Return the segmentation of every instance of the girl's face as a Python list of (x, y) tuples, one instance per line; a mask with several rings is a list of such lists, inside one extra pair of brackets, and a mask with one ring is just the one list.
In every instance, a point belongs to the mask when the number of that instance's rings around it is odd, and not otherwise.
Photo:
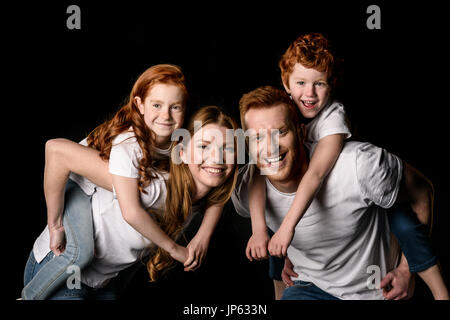
[(195, 133), (188, 144), (185, 152), (180, 153), (182, 159), (188, 166), (196, 185), (197, 191), (202, 192), (221, 185), (225, 182), (232, 172), (235, 166), (235, 160), (234, 137), (232, 134), (227, 138), (226, 132), (227, 128), (216, 124), (207, 124)]
[(314, 118), (326, 104), (330, 94), (330, 87), (327, 81), (327, 72), (320, 72), (311, 68), (305, 68), (300, 63), (296, 63), (290, 76), (288, 86), (284, 82), (284, 86), (286, 90), (291, 96), (302, 114), (306, 118)]
[(140, 113), (144, 116), (144, 120), (146, 124), (156, 135), (156, 143), (158, 147), (167, 147), (171, 141), (170, 137), (174, 130), (181, 127), (184, 119), (185, 103), (185, 98), (183, 90), (177, 86), (168, 84), (157, 84), (151, 88), (143, 102), (140, 97), (135, 97), (135, 101), (139, 109)]

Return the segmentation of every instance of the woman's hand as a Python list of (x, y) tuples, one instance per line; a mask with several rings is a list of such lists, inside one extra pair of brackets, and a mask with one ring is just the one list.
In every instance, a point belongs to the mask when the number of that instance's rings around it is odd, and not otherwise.
[(207, 237), (203, 237), (198, 234), (193, 237), (187, 246), (188, 252), (188, 258), (184, 264), (184, 271), (193, 271), (200, 267), (203, 260), (206, 255), (208, 248), (210, 239)]
[(50, 241), (50, 248), (55, 255), (56, 256), (58, 256), (63, 253), (65, 249), (66, 241), (64, 228), (65, 227), (62, 226), (58, 227), (49, 227)]

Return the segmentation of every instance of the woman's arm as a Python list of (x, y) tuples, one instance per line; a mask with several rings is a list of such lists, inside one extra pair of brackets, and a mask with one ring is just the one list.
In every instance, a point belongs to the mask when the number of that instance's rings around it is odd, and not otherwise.
[(223, 210), (223, 206), (211, 206), (206, 209), (202, 222), (195, 236), (191, 240), (187, 246), (189, 254), (188, 258), (184, 264), (184, 271), (192, 271), (198, 268), (201, 264), (203, 260), (206, 255), (211, 237), (220, 218)]
[(308, 169), (301, 179), (293, 202), (280, 227), (269, 242), (269, 253), (274, 256), (285, 257), (287, 253), (287, 249), (291, 242), (294, 234), (295, 227), (308, 208), (317, 192), (320, 188), (323, 181), (333, 167), (344, 145), (344, 134), (334, 134), (322, 138), (318, 143), (310, 161)]
[(151, 241), (156, 245), (168, 252), (174, 259), (184, 264), (188, 256), (188, 252), (187, 249), (179, 245), (163, 231), (142, 206), (140, 199), (140, 192), (139, 192), (137, 179), (119, 176), (112, 174), (112, 181), (123, 216), (126, 222), (132, 226), (135, 230)]
[(97, 185), (107, 189), (112, 190), (112, 183), (111, 176), (108, 171), (108, 162), (101, 159), (98, 151), (66, 139), (53, 139), (46, 142), (45, 150), (44, 189), (47, 211), (47, 222), (50, 233), (50, 247), (56, 256), (64, 251), (64, 230), (62, 220), (62, 214), (64, 206), (64, 196), (65, 188), (70, 172), (74, 172), (87, 178)]

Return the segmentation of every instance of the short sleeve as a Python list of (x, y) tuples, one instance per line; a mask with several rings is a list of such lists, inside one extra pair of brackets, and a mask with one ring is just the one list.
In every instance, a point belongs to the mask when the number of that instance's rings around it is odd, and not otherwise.
[(349, 128), (346, 114), (343, 105), (339, 103), (334, 103), (331, 107), (329, 111), (326, 115), (322, 120), (319, 126), (318, 135), (318, 140), (330, 135), (337, 134), (344, 134), (346, 139), (351, 138), (351, 133)]
[(139, 169), (139, 161), (142, 156), (142, 153), (140, 148), (134, 137), (129, 137), (125, 139), (122, 137), (118, 136), (113, 142), (110, 154), (109, 165), (109, 173), (125, 177), (134, 178), (140, 178), (138, 167)]
[(334, 102), (327, 106), (321, 111), (317, 117), (310, 122), (307, 126), (307, 137), (306, 142), (310, 145), (315, 144), (324, 137), (335, 134), (344, 134), (346, 139), (351, 138), (351, 132), (349, 128), (348, 121), (345, 111), (344, 106), (340, 103)]
[(231, 198), (236, 211), (240, 216), (248, 218), (250, 217), (250, 213), (248, 199), (248, 184), (250, 176), (250, 165), (248, 164), (240, 168), (235, 188), (233, 191)]
[(375, 146), (369, 143), (360, 146), (356, 153), (356, 173), (363, 199), (369, 205), (374, 204), (384, 208), (388, 208), (392, 206), (396, 200), (403, 172), (403, 166), (402, 162), (399, 158), (383, 149)]

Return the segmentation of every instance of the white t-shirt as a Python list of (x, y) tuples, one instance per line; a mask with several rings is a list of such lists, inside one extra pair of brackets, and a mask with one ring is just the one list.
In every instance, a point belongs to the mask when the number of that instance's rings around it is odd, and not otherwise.
[(351, 138), (351, 133), (349, 129), (344, 107), (341, 103), (335, 101), (324, 107), (314, 119), (306, 125), (306, 129), (307, 135), (304, 144), (312, 153), (320, 139), (333, 134), (344, 134), (346, 139)]
[[(347, 142), (331, 172), (325, 180), (320, 190), (296, 227), (294, 237), (287, 254), (294, 266), (294, 271), (299, 275), (296, 279), (310, 282), (332, 295), (341, 299), (384, 299), (380, 289), (369, 289), (367, 282), (369, 277), (373, 275), (373, 270), (367, 268), (374, 265), (379, 267), (381, 279), (394, 267), (389, 255), (390, 243), (390, 232), (385, 209), (393, 205), (396, 199), (402, 175), (402, 163), (400, 159), (384, 150), (369, 143)], [(265, 214), (267, 226), (276, 232), (293, 201), (296, 193), (284, 193), (277, 190), (265, 176), (267, 193)], [(250, 217), (248, 199), (249, 165), (241, 168), (232, 198), (237, 213), (245, 217)]]
[[(71, 173), (70, 178), (78, 184), (85, 193), (92, 196), (92, 213), (94, 230), (95, 254), (92, 263), (82, 271), (81, 280), (84, 284), (95, 288), (104, 286), (112, 278), (116, 276), (119, 272), (137, 261), (148, 253), (151, 241), (143, 236), (128, 224), (123, 218), (115, 192), (111, 192), (96, 185), (84, 177)], [(119, 135), (114, 139), (109, 160), (109, 172), (113, 174), (131, 178), (139, 178), (138, 163), (142, 156), (142, 152), (132, 130)], [(143, 208), (152, 208), (155, 212), (164, 210), (167, 189), (166, 184), (168, 173), (158, 174), (145, 189), (148, 194), (140, 193)], [(36, 261), (39, 262), (50, 252), (48, 226), (34, 243), (33, 251)], [(86, 145), (86, 139), (80, 143)], [(167, 154), (169, 150), (161, 150)]]

